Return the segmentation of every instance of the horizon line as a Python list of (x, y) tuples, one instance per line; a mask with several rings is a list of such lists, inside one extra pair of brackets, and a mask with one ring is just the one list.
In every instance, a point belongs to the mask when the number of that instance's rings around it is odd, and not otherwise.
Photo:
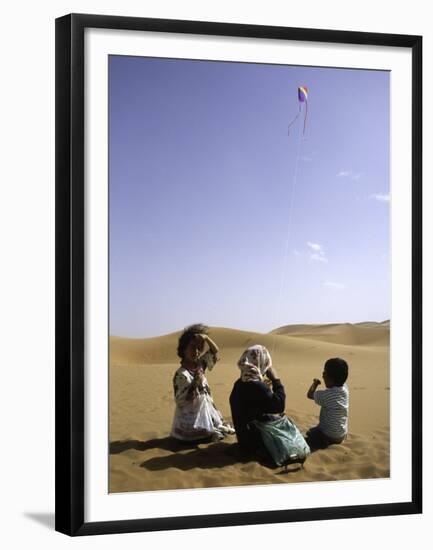
[[(342, 321), (344, 322), (310, 323), (292, 323), (284, 325), (281, 325), (276, 328), (266, 332), (256, 331), (258, 330), (234, 328), (226, 326), (206, 325), (211, 330), (217, 329), (220, 330), (227, 330), (241, 332), (255, 333), (263, 335), (275, 335), (275, 331), (285, 328), (296, 326), (317, 326), (344, 325), (359, 325), (369, 323), (373, 323), (378, 325), (392, 322), (391, 321), (390, 317), (381, 321), (376, 321), (370, 320), (355, 322), (350, 322)], [(181, 333), (191, 324), (186, 326), (186, 327), (161, 334), (158, 334), (150, 336), (127, 336), (109, 333), (109, 337), (140, 340), (154, 338), (160, 338)]]

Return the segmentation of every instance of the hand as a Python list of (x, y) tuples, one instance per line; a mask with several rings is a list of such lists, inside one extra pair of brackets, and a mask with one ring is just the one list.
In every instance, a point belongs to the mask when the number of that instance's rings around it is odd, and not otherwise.
[(193, 383), (194, 387), (195, 387), (200, 390), (203, 389), (204, 385), (204, 374), (202, 370), (203, 369), (199, 369), (194, 376), (194, 380)]
[(307, 397), (310, 399), (314, 399), (314, 394), (317, 388), (321, 383), (320, 379), (314, 378), (312, 383), (307, 393)]
[(202, 381), (204, 377), (204, 373), (202, 369), (200, 368), (199, 368), (194, 375), (194, 379), (198, 382), (202, 382)]
[(279, 378), (278, 377), (276, 370), (272, 367), (269, 367), (266, 371), (265, 374), (272, 382)]

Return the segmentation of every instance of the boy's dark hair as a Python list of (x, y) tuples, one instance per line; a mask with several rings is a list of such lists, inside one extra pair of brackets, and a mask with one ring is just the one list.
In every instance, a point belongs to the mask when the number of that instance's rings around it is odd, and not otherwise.
[(329, 358), (325, 363), (324, 369), (336, 386), (342, 386), (346, 381), (348, 377), (348, 366), (347, 362), (343, 359), (339, 358)]
[(199, 334), (208, 334), (209, 330), (209, 327), (203, 324), (199, 323), (198, 324), (194, 324), (185, 328), (182, 334), (179, 339), (178, 344), (177, 353), (180, 358), (184, 359), (184, 352), (189, 343), (193, 339)]

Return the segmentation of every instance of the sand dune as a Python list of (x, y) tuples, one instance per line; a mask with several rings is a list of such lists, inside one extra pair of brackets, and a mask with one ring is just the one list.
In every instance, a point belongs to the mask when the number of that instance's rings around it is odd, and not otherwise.
[(242, 351), (251, 344), (264, 344), (271, 352), (274, 365), (285, 386), (287, 395), (286, 412), (303, 431), (317, 423), (319, 408), (304, 396), (312, 379), (321, 375), (326, 358), (338, 356), (345, 358), (350, 365), (349, 387), (351, 392), (349, 437), (344, 444), (313, 453), (309, 458), (304, 469), (283, 473), (281, 469), (271, 469), (254, 461), (241, 462), (236, 453), (235, 436), (229, 437), (222, 442), (189, 447), (179, 446), (168, 437), (174, 411), (172, 376), (178, 365), (176, 350), (179, 332), (159, 337), (144, 339), (110, 338), (110, 492), (116, 492), (199, 487), (234, 486), (252, 484), (279, 483), (342, 479), (359, 479), (389, 476), (389, 320), (382, 323), (335, 324), (329, 325), (295, 325), (279, 328), (268, 334), (263, 334), (224, 328), (211, 328), (211, 335), (220, 347), (220, 360), (208, 377), (216, 404), (226, 418), (230, 420), (229, 394), (239, 372), (235, 364)]
[(307, 325), (292, 325), (281, 327), (273, 331), (272, 334), (320, 340), (327, 342), (339, 343), (343, 345), (369, 345), (389, 347), (389, 320), (382, 323), (365, 322), (354, 324), (347, 323), (343, 324)]

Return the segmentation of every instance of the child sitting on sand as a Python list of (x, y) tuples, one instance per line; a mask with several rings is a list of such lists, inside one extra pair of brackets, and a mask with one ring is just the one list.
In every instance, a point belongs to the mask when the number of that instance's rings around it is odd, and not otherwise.
[(306, 440), (311, 449), (322, 449), (332, 444), (342, 443), (346, 439), (348, 428), (349, 392), (346, 382), (348, 375), (348, 365), (345, 360), (338, 358), (331, 358), (326, 361), (324, 366), (323, 377), (326, 387), (324, 390), (316, 390), (321, 383), (319, 379), (314, 379), (312, 384), (307, 393), (307, 397), (314, 400), (321, 408), (318, 426), (311, 428), (306, 435)]
[[(178, 354), (181, 359), (181, 365), (177, 370), (174, 376), (173, 383), (176, 406), (171, 435), (178, 440), (189, 441), (208, 439), (218, 440), (229, 434), (235, 434), (234, 429), (224, 422), (221, 413), (215, 408), (207, 380), (204, 374), (206, 369), (211, 370), (214, 366), (217, 360), (218, 347), (208, 335), (208, 327), (201, 324), (195, 324), (185, 329), (178, 342)], [(203, 354), (205, 343), (209, 349)]]

